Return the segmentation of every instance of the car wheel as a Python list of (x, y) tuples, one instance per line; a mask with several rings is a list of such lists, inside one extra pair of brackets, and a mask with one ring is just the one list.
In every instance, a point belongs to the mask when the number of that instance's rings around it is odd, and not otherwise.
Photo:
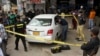
[(58, 41), (62, 39), (59, 38), (61, 37), (61, 33), (59, 36), (57, 33), (56, 37), (56, 41), (57, 39)]
[[(55, 41), (58, 41), (58, 34), (56, 34), (55, 38), (56, 36)], [(52, 43), (52, 45), (57, 45), (57, 43)]]
[(55, 40), (58, 40), (58, 34), (57, 32)]

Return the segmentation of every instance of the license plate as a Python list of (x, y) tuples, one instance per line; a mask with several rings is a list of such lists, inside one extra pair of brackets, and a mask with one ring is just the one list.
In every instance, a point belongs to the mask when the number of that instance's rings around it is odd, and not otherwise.
[(40, 32), (35, 31), (37, 32), (35, 32), (34, 30), (33, 35), (38, 36), (40, 35)]

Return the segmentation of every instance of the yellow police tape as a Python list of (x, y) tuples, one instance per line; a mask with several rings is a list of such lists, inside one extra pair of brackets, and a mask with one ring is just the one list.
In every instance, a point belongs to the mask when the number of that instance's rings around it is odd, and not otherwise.
[[(13, 25), (9, 25), (11, 26), (7, 26), (4, 28), (10, 28), (15, 26)], [(24, 24), (19, 24), (16, 26), (22, 26)]]
[[(7, 32), (12, 33), (16, 35), (22, 36), (28, 38), (35, 39), (41, 41), (46, 41), (51, 43), (55, 43), (63, 45), (78, 46), (81, 46), (81, 44), (75, 44), (62, 42), (61, 41), (49, 40), (46, 39), (38, 36), (34, 36), (23, 34), (18, 33), (13, 31), (7, 30), (6, 29)], [(73, 16), (77, 23), (78, 25), (79, 23), (77, 19), (74, 15), (62, 15), (65, 16)], [(5, 27), (6, 28), (10, 28), (15, 26), (13, 25), (9, 26)], [(22, 26), (24, 24), (18, 24), (20, 25), (16, 25), (18, 26)], [(86, 43), (86, 42), (82, 42), (85, 43)], [(61, 16), (60, 14), (59, 16)], [(85, 41), (85, 37), (84, 40)]]
[[(18, 33), (13, 31), (7, 30), (6, 29), (7, 32), (12, 33), (16, 35), (22, 36), (28, 38), (35, 39), (39, 41), (46, 41), (52, 43), (56, 43), (60, 45), (66, 45), (75, 46), (79, 46), (80, 48), (81, 44), (75, 44), (63, 42), (54, 40), (49, 40), (38, 36), (34, 36), (23, 34)], [(84, 42), (82, 43), (87, 43), (85, 42)]]

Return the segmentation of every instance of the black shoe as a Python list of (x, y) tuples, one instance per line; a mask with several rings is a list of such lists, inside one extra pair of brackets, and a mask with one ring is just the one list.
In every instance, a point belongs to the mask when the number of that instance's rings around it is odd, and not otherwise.
[(11, 56), (8, 54), (4, 55), (7, 56)]
[(76, 41), (84, 41), (80, 39), (79, 39)]
[(27, 52), (29, 50), (26, 49), (23, 51)]
[(83, 41), (79, 38), (76, 38), (77, 41)]
[(80, 38), (75, 38), (77, 40)]
[(20, 50), (17, 48), (15, 48), (15, 50)]

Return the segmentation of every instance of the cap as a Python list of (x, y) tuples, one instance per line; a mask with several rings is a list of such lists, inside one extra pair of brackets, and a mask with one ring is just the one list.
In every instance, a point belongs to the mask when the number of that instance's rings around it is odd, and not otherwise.
[(91, 31), (94, 35), (98, 35), (99, 33), (99, 28), (97, 27), (93, 27), (95, 28), (91, 29)]

